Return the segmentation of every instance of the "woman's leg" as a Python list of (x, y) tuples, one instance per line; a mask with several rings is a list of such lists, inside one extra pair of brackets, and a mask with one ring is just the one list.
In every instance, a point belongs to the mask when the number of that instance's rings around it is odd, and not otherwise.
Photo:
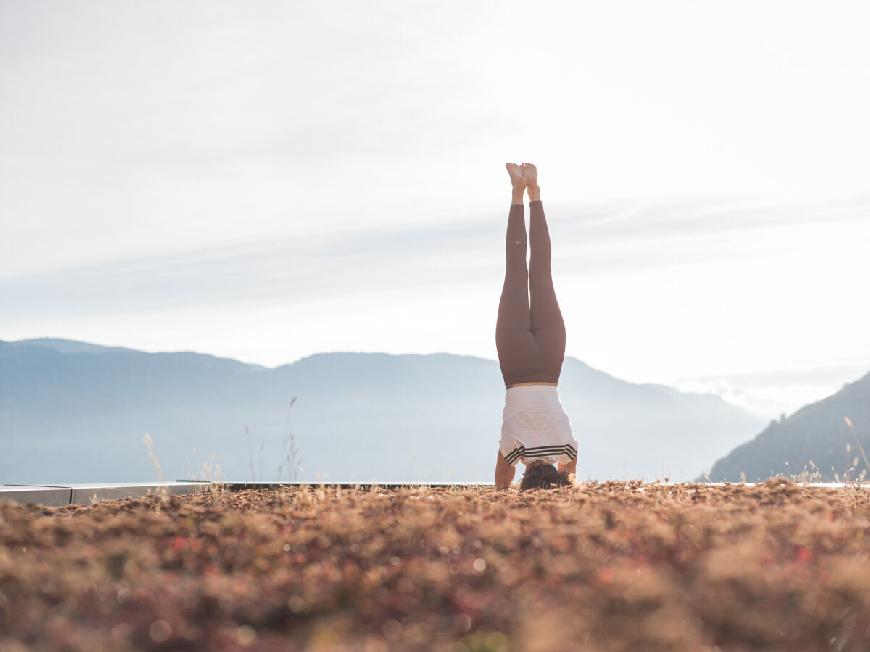
[(499, 362), (506, 386), (520, 381), (516, 376), (517, 372), (523, 373), (533, 366), (537, 348), (530, 327), (530, 311), (528, 282), (529, 278), (526, 260), (527, 237), (524, 221), (524, 204), (512, 204), (509, 211), (506, 235), (506, 264), (505, 277), (499, 303), (496, 330), (496, 344)]
[(530, 310), (528, 285), (529, 275), (526, 259), (527, 245), (527, 237), (524, 219), (524, 204), (511, 204), (509, 212), (506, 233), (505, 276), (499, 304), (497, 330), (509, 331), (515, 329), (530, 331)]
[(524, 164), (524, 170), (529, 170), (530, 224), (529, 228), (530, 242), (529, 278), (530, 294), (530, 316), (531, 328), (538, 345), (540, 364), (553, 375), (555, 383), (560, 375), (566, 344), (566, 333), (564, 321), (558, 303), (553, 283), (551, 264), (551, 241), (537, 183), (536, 169), (530, 164)]
[(516, 376), (535, 366), (536, 346), (531, 329), (528, 281), (529, 273), (526, 262), (527, 238), (524, 217), (523, 196), (526, 188), (517, 167), (509, 164), (508, 169), (512, 179), (519, 178), (514, 184), (506, 231), (505, 276), (499, 304), (495, 336), (499, 361), (506, 386), (519, 381)]

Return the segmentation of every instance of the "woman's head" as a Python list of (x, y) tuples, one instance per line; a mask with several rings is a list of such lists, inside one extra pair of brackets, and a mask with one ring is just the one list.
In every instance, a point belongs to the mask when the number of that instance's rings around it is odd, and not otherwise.
[(527, 467), (521, 481), (520, 490), (524, 490), (542, 488), (551, 488), (570, 485), (570, 480), (566, 472), (559, 472), (553, 464), (536, 464), (535, 465)]

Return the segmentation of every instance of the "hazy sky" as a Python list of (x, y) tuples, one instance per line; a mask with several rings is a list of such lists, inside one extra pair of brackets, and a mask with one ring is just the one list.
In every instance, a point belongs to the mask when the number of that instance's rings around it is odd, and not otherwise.
[(729, 399), (770, 415), (820, 397), (870, 369), (867, 247), (870, 241), (870, 6), (862, 2), (388, 2), (53, 2), (0, 0), (0, 340), (50, 335), (153, 350), (193, 349), (273, 365), (323, 350), (467, 353), (495, 359), (495, 315), (502, 278), (504, 225), (510, 199), (505, 160), (537, 162), (554, 246), (554, 276), (568, 331), (568, 353), (623, 378), (719, 391)]

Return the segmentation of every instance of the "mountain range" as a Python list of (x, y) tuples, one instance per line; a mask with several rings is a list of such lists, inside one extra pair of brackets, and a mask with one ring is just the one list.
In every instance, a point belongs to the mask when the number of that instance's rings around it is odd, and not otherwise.
[(772, 422), (758, 435), (715, 463), (708, 476), (712, 481), (759, 481), (776, 475), (797, 476), (810, 480), (839, 481), (859, 479), (863, 473), (870, 477), (870, 462), (867, 455), (870, 450), (870, 373), (849, 384), (831, 396), (802, 408), (790, 416)]
[[(152, 353), (65, 340), (43, 339), (0, 343), (0, 483), (118, 482), (205, 477), (233, 480), (318, 479), (341, 481), (491, 481), (506, 391), (496, 360), (450, 354), (318, 353), (274, 369), (198, 353)], [(580, 444), (578, 474), (581, 479), (631, 478), (688, 480), (759, 431), (765, 422), (711, 394), (683, 393), (666, 386), (625, 382), (569, 357), (564, 364), (558, 391)], [(146, 434), (151, 438), (150, 454), (142, 440)]]

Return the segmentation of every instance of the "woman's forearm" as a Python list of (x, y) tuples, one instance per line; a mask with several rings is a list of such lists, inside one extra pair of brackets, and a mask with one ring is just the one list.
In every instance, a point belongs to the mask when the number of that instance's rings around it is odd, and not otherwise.
[(559, 462), (556, 469), (560, 472), (566, 472), (569, 474), (576, 474), (576, 459), (570, 462), (566, 463)]
[(495, 469), (495, 485), (496, 489), (500, 490), (509, 488), (514, 478), (516, 469), (515, 466), (509, 465), (505, 460), (500, 450), (497, 455), (497, 461)]

